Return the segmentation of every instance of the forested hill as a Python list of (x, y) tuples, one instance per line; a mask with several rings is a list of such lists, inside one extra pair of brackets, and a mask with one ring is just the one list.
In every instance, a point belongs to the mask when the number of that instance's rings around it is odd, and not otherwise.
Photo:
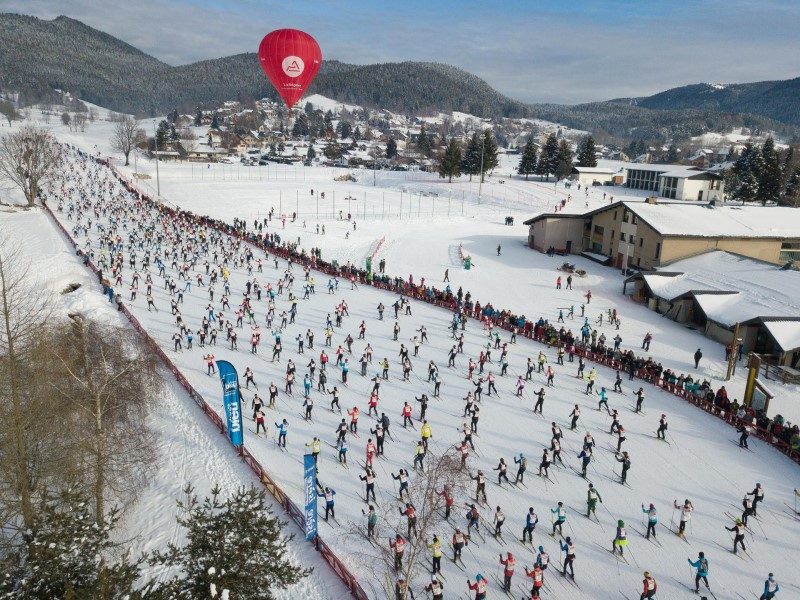
[[(203, 105), (213, 105), (228, 99), (243, 100), (277, 96), (260, 68), (255, 53), (246, 53), (179, 66), (169, 65), (120, 40), (63, 15), (50, 21), (28, 16), (0, 13), (0, 90), (21, 91), (28, 103), (44, 97), (53, 89), (65, 90), (84, 100), (119, 111), (150, 115), (174, 109), (190, 112)], [(756, 92), (748, 94), (747, 111), (741, 110), (732, 102), (716, 105), (690, 101), (688, 93), (681, 101), (653, 97), (567, 106), (551, 104), (526, 104), (507, 97), (473, 74), (441, 63), (407, 62), (364, 65), (351, 65), (327, 59), (309, 91), (343, 102), (407, 114), (459, 111), (482, 117), (536, 117), (559, 122), (578, 129), (607, 133), (620, 138), (668, 139), (736, 126), (776, 130), (789, 136), (798, 132), (797, 104), (780, 94), (785, 107), (779, 110), (768, 102), (766, 87), (759, 102)]]
[(632, 99), (637, 106), (653, 109), (702, 109), (706, 110), (756, 114), (793, 125), (800, 125), (800, 78), (787, 80), (767, 81), (739, 84), (697, 84), (674, 88), (648, 97)]

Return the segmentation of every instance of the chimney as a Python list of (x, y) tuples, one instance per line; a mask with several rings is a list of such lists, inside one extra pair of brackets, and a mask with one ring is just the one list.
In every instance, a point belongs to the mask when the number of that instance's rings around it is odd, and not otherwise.
[(650, 196), (645, 199), (645, 203), (654, 205), (658, 204), (658, 198), (655, 196)]

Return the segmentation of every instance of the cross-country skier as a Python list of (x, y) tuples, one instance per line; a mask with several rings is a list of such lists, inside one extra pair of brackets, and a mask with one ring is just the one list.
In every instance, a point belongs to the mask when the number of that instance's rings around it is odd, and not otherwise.
[(654, 598), (657, 590), (657, 584), (655, 580), (649, 572), (645, 571), (644, 573), (643, 586), (642, 592), (640, 596), (640, 600), (649, 600)]
[(535, 512), (533, 507), (530, 507), (528, 512), (526, 515), (526, 521), (525, 526), (523, 530), (522, 543), (524, 544), (526, 540), (532, 543), (532, 534), (535, 529), (538, 522), (538, 517)]
[(733, 542), (733, 553), (736, 554), (737, 552), (737, 546), (740, 545), (743, 551), (746, 552), (746, 548), (744, 543), (745, 531), (745, 527), (741, 519), (737, 519), (733, 527), (725, 527), (726, 530), (736, 533)]
[(649, 503), (649, 507), (645, 508), (644, 504), (642, 504), (642, 512), (648, 515), (647, 528), (646, 538), (649, 539), (651, 534), (656, 538), (657, 512), (653, 503)]
[(555, 514), (555, 519), (553, 523), (553, 527), (551, 535), (555, 536), (556, 528), (563, 537), (562, 527), (567, 518), (566, 510), (564, 507), (563, 502), (559, 501), (556, 508), (551, 509), (551, 513)]
[(685, 530), (687, 523), (690, 521), (693, 508), (692, 504), (687, 498), (682, 506), (677, 504), (677, 500), (674, 500), (674, 509), (680, 509), (681, 511), (679, 528), (677, 535), (685, 538)]
[(586, 516), (590, 518), (590, 515), (594, 514), (597, 520), (596, 510), (596, 506), (598, 501), (602, 503), (602, 498), (599, 493), (594, 487), (592, 483), (588, 483), (587, 500), (587, 512)]
[(764, 584), (764, 591), (759, 600), (772, 600), (780, 589), (774, 577), (773, 573), (769, 573), (768, 577)]
[(573, 564), (575, 559), (575, 547), (568, 535), (564, 541), (560, 543), (560, 548), (565, 554), (561, 576), (566, 576), (568, 568), (573, 581), (574, 579), (574, 568)]
[(706, 588), (710, 590), (708, 581), (709, 567), (708, 559), (705, 557), (704, 552), (699, 552), (697, 560), (693, 562), (689, 557), (687, 560), (691, 566), (696, 569), (695, 580), (695, 593), (699, 593), (699, 585), (701, 580), (705, 583)]

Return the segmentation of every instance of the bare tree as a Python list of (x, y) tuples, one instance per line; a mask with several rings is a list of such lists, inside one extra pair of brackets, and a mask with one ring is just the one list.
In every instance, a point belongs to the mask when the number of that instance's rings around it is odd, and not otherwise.
[(79, 128), (81, 132), (85, 132), (85, 127), (87, 120), (87, 113), (82, 112), (78, 112), (73, 116), (72, 122), (76, 132)]
[(58, 420), (51, 417), (55, 410), (51, 394), (36, 394), (35, 388), (46, 379), (43, 372), (37, 373), (42, 344), (47, 338), (45, 327), (50, 315), (48, 295), (34, 289), (29, 283), (29, 268), (20, 258), (20, 248), (5, 239), (0, 239), (0, 361), (0, 436), (0, 505), (4, 537), (14, 537), (7, 533), (30, 527), (33, 521), (35, 494), (48, 469), (57, 462), (58, 456), (52, 456), (46, 429)]
[(52, 386), (67, 407), (85, 427), (77, 440), (78, 454), (83, 457), (82, 481), (86, 484), (95, 501), (95, 511), (98, 524), (103, 524), (107, 497), (123, 502), (132, 500), (151, 474), (154, 461), (155, 434), (146, 424), (146, 417), (154, 399), (162, 389), (163, 381), (157, 371), (157, 361), (153, 353), (145, 349), (137, 335), (130, 329), (87, 320), (79, 316), (73, 316), (72, 323), (61, 330), (61, 334), (53, 340), (54, 352), (63, 372), (52, 378)]
[(13, 103), (9, 101), (4, 99), (0, 99), (0, 115), (3, 115), (7, 120), (10, 126), (13, 120), (19, 118), (19, 114), (15, 108)]
[(117, 121), (111, 139), (112, 147), (116, 150), (122, 153), (125, 157), (125, 165), (129, 165), (129, 156), (134, 147), (145, 140), (145, 134), (138, 121), (129, 115), (122, 115)]
[(99, 118), (99, 114), (98, 110), (94, 107), (89, 108), (88, 117), (89, 122), (94, 123)]
[(0, 179), (8, 180), (21, 189), (30, 207), (34, 205), (40, 190), (49, 184), (58, 173), (62, 157), (61, 149), (50, 132), (27, 124), (19, 130), (0, 138)]
[[(429, 552), (428, 545), (436, 534), (444, 550), (454, 529), (451, 521), (445, 519), (446, 499), (442, 492), (446, 487), (453, 497), (463, 497), (467, 492), (469, 477), (466, 469), (462, 469), (460, 455), (452, 446), (442, 454), (427, 453), (425, 470), (413, 470), (414, 477), (409, 486), (409, 494), (404, 494), (402, 506), (395, 503), (381, 503), (380, 531), (374, 544), (367, 547), (360, 557), (365, 566), (374, 571), (374, 580), (382, 582), (387, 597), (395, 597), (394, 585), (397, 577), (402, 575), (412, 588), (414, 580), (426, 566), (422, 561)], [(388, 543), (389, 538), (394, 538), (398, 533), (406, 540), (401, 569), (395, 569), (395, 553)], [(354, 547), (364, 547), (363, 541), (368, 535), (366, 526), (354, 525), (350, 533), (360, 541)], [(401, 514), (406, 509), (405, 503), (411, 504), (415, 512), (415, 531), (409, 532), (408, 517)], [(399, 596), (404, 600), (411, 595), (404, 589)], [(420, 597), (425, 595), (420, 588), (415, 594)], [(425, 579), (430, 582), (429, 567)]]
[(190, 127), (185, 127), (178, 130), (179, 140), (184, 149), (188, 152), (194, 151), (197, 147), (197, 137), (191, 129)]
[(70, 114), (66, 111), (63, 111), (61, 115), (61, 121), (63, 125), (65, 125), (70, 126), (70, 130), (71, 128), (71, 118)]

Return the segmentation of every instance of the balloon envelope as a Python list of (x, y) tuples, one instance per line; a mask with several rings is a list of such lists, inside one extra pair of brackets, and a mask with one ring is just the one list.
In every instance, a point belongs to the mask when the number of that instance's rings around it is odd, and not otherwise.
[(320, 48), (315, 39), (305, 32), (294, 29), (280, 29), (267, 34), (260, 43), (258, 55), (261, 67), (287, 106), (291, 108), (302, 96), (315, 77), (321, 65), (322, 57)]

